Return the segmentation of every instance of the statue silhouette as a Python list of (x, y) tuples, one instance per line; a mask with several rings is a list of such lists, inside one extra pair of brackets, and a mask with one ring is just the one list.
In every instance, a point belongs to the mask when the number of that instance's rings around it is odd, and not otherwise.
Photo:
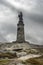
[(19, 21), (22, 21), (23, 19), (23, 15), (21, 11), (20, 14), (17, 16), (19, 17)]

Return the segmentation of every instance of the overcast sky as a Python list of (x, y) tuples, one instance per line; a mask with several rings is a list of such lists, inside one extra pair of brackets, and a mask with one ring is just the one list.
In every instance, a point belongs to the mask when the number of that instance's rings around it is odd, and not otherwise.
[(16, 39), (17, 34), (17, 30), (18, 16), (19, 12), (22, 11), (23, 12), (23, 16), (25, 27), (25, 39), (31, 43), (38, 44), (43, 44), (43, 0), (0, 0), (0, 42), (4, 42), (7, 41), (8, 42), (17, 40)]

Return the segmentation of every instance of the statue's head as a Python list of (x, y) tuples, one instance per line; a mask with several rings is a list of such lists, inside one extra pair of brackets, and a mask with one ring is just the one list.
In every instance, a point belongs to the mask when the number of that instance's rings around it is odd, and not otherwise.
[(22, 12), (20, 12), (20, 15), (23, 16)]

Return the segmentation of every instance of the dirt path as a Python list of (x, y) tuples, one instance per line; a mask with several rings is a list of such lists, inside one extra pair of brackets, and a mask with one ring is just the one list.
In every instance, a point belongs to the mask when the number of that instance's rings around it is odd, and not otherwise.
[(18, 58), (18, 60), (25, 60), (36, 57), (40, 57), (42, 55), (37, 55), (31, 54), (29, 55), (28, 55)]

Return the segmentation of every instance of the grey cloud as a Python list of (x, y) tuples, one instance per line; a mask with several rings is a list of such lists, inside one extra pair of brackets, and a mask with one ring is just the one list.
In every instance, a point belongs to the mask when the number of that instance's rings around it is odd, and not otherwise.
[(0, 5), (6, 6), (7, 7), (13, 11), (13, 12), (16, 11), (14, 12), (19, 11), (17, 9), (5, 0), (0, 0)]
[(7, 41), (1, 33), (0, 34), (0, 42), (6, 42)]
[(37, 22), (42, 23), (43, 23), (43, 15), (35, 14), (31, 14), (30, 19)]
[[(27, 15), (26, 14), (24, 16), (25, 29), (28, 32), (28, 34), (25, 32), (26, 35), (26, 40), (33, 42), (34, 44), (43, 44), (43, 21), (41, 21), (43, 18), (42, 19), (40, 19), (41, 18), (41, 15), (40, 16), (36, 14), (28, 13)], [(37, 19), (37, 17), (39, 17), (39, 19)], [(29, 33), (29, 32), (31, 32)], [(36, 17), (36, 18), (35, 17)], [(34, 18), (35, 18), (35, 19)], [(32, 36), (31, 36), (32, 35)]]
[[(33, 12), (24, 14), (24, 16), (27, 20), (29, 20), (39, 23), (43, 24), (43, 14), (41, 14), (31, 13)], [(26, 18), (26, 17), (27, 17), (28, 18)]]
[(37, 0), (37, 1), (36, 9), (34, 10), (36, 10), (43, 14), (43, 0)]
[(38, 42), (39, 41), (30, 35), (28, 34), (27, 33), (26, 38), (29, 42), (29, 39), (32, 43), (33, 42), (35, 43), (33, 44), (38, 43)]
[(2, 23), (1, 31), (5, 32), (4, 33), (4, 35), (5, 35), (13, 33), (15, 34), (16, 32), (16, 26), (9, 24), (4, 23), (3, 25)]
[[(16, 33), (17, 35), (16, 31), (17, 33), (16, 26), (15, 25), (7, 24), (5, 23), (0, 26), (2, 26), (1, 29), (0, 34), (1, 32), (0, 37), (0, 41), (5, 42), (6, 41), (10, 41), (8, 40), (12, 41), (10, 40), (11, 39), (13, 40), (16, 38), (15, 35)], [(9, 34), (10, 36), (11, 37), (9, 40), (7, 37)]]

